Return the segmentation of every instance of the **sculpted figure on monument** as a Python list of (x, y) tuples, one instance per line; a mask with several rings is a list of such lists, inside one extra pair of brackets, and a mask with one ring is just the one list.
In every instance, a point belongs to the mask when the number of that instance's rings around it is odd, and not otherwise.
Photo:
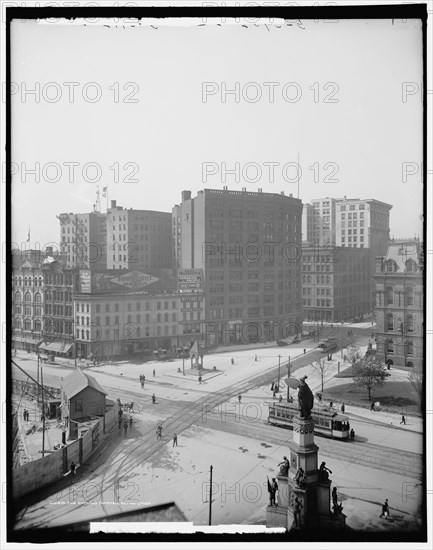
[(287, 477), (288, 475), (289, 470), (290, 466), (288, 459), (285, 455), (283, 458), (283, 462), (279, 463), (278, 465), (280, 468), (280, 475), (283, 476)]
[(299, 467), (296, 474), (294, 478), (294, 480), (299, 488), (304, 488), (306, 485), (306, 477), (304, 471), (302, 467)]

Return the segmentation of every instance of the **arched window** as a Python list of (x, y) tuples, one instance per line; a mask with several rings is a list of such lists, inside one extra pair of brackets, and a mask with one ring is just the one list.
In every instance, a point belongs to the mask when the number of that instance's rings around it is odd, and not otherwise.
[(31, 330), (31, 320), (29, 319), (25, 319), (24, 322), (24, 330), (29, 331)]
[(80, 332), (79, 329), (76, 329), (76, 338), (79, 339)]
[(414, 296), (413, 289), (412, 287), (408, 287), (406, 291), (406, 306), (413, 306), (414, 304)]
[(28, 278), (26, 277), (24, 277), (24, 286), (27, 286), (28, 284)]
[(41, 303), (41, 296), (40, 292), (36, 292), (38, 293), (35, 293), (34, 299), (35, 303)]
[(85, 338), (85, 333), (84, 329), (81, 330), (81, 335), (83, 341)]
[(386, 327), (388, 331), (393, 331), (394, 329), (394, 320), (393, 315), (392, 313), (388, 313), (386, 317)]
[(26, 292), (24, 296), (24, 301), (27, 302), (31, 302), (31, 294), (30, 292)]
[(84, 325), (85, 323), (85, 319), (83, 315), (81, 318), (81, 325)]
[(414, 348), (413, 343), (412, 341), (408, 341), (407, 343), (406, 341), (406, 354), (409, 355), (413, 355), (414, 353)]
[(389, 286), (387, 287), (386, 288), (386, 299), (385, 301), (386, 305), (390, 305), (393, 304), (394, 299), (394, 295), (393, 288)]
[(15, 303), (20, 303), (21, 301), (21, 293), (18, 291), (16, 291), (14, 297)]
[(414, 366), (412, 361), (408, 361), (406, 364), (407, 367), (413, 368), (413, 366)]
[(396, 271), (395, 267), (395, 263), (393, 260), (389, 260), (385, 262), (385, 271), (389, 273)]
[(393, 353), (394, 351), (394, 344), (392, 339), (388, 339), (386, 345), (387, 349), (387, 353)]
[(86, 330), (86, 339), (89, 340), (90, 338), (90, 334), (89, 330)]
[(34, 327), (35, 331), (40, 332), (41, 332), (42, 328), (42, 324), (40, 320), (35, 320), (34, 325)]
[(21, 319), (19, 318), (15, 318), (14, 323), (15, 330), (16, 329), (21, 329)]

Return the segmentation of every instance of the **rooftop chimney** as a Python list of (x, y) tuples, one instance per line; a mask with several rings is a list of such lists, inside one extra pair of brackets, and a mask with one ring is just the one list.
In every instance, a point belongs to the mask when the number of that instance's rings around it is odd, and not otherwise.
[(181, 194), (181, 198), (182, 202), (186, 201), (191, 199), (191, 191), (187, 190), (183, 190)]
[(116, 208), (116, 200), (111, 200), (111, 208)]

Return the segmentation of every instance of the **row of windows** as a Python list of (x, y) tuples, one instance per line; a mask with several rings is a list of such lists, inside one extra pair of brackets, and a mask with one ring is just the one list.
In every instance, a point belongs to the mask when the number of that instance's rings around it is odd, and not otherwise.
[(17, 286), (23, 286), (23, 282), (25, 287), (26, 286), (31, 286), (34, 284), (35, 287), (42, 287), (43, 283), (43, 278), (41, 277), (34, 277), (34, 279), (31, 278), (33, 277), (26, 277), (22, 278), (22, 277), (15, 276), (13, 279), (13, 283)]
[[(131, 330), (127, 329), (123, 335), (119, 335), (118, 330), (110, 328), (107, 328), (99, 334), (95, 334), (95, 340), (99, 340), (104, 336), (106, 340), (118, 341), (120, 338), (124, 340), (141, 338), (142, 337), (150, 337), (150, 331), (149, 327), (146, 327), (142, 330), (138, 325)], [(170, 336), (170, 331), (173, 336), (177, 334), (177, 325), (172, 325), (171, 327), (167, 326), (162, 327), (157, 325), (156, 330), (156, 336)], [(76, 329), (75, 334), (77, 340), (90, 340), (90, 330), (86, 329)], [(190, 332), (200, 332), (200, 326), (198, 329)], [(192, 325), (186, 325), (190, 327)]]
[[(31, 316), (33, 315), (38, 317), (42, 316), (42, 308), (43, 307), (39, 306), (34, 307), (30, 305), (25, 305), (24, 308), (24, 315)], [(22, 315), (22, 308), (20, 304), (16, 304), (14, 307), (14, 313), (18, 315)], [(33, 314), (32, 312), (33, 309)]]

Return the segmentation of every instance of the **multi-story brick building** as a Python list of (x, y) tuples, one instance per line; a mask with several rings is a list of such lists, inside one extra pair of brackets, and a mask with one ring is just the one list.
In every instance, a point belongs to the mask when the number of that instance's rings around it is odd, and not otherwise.
[(112, 200), (111, 207), (107, 211), (107, 269), (161, 269), (173, 267), (173, 257), (172, 218), (170, 213), (156, 211), (127, 209), (116, 205), (116, 201)]
[(39, 345), (42, 339), (44, 298), (43, 289), (43, 274), (41, 269), (42, 255), (41, 250), (27, 250), (12, 255), (12, 294), (13, 320), (12, 343), (13, 347), (17, 349), (25, 349), (29, 351), (37, 351)]
[(377, 356), (379, 360), (397, 365), (414, 367), (424, 367), (424, 268), (423, 245), (417, 240), (394, 240), (389, 243), (387, 254), (376, 259), (376, 272), (375, 276), (376, 288), (376, 327)]
[(78, 269), (65, 266), (63, 261), (55, 260), (50, 256), (43, 261), (41, 268), (43, 273), (44, 295), (43, 332), (44, 343), (40, 347), (51, 352), (55, 355), (64, 355), (72, 357), (74, 353), (73, 345), (74, 343), (74, 327), (73, 294), (79, 290), (78, 281)]
[(304, 313), (304, 320), (309, 321), (339, 322), (355, 318), (359, 318), (371, 312), (370, 291), (370, 264), (369, 251), (365, 249), (349, 248), (330, 246), (311, 246), (304, 243), (302, 258), (302, 290)]
[(63, 213), (58, 216), (60, 223), (61, 243), (60, 250), (66, 261), (66, 266), (97, 270), (110, 269), (133, 269), (137, 268), (152, 269), (173, 268), (173, 245), (171, 225), (172, 218), (170, 213), (145, 210), (125, 209), (117, 205), (115, 200), (111, 200), (111, 207), (107, 209), (107, 213), (102, 213), (98, 211), (83, 214)]
[(107, 265), (107, 230), (106, 226), (107, 222), (106, 214), (94, 211), (94, 212), (81, 214), (67, 213), (61, 213), (58, 217), (60, 224), (60, 252), (68, 267), (88, 268), (97, 269), (105, 269)]
[(243, 191), (229, 191), (226, 186), (223, 190), (204, 189), (193, 199), (190, 191), (183, 191), (181, 204), (173, 207), (173, 234), (175, 238), (175, 257), (177, 266), (183, 268), (202, 269), (204, 276), (204, 292), (206, 297), (205, 314), (207, 338), (211, 341), (272, 340), (280, 337), (280, 329), (287, 335), (295, 333), (302, 327), (301, 268), (301, 232), (302, 204), (300, 200), (283, 194)]
[(201, 293), (179, 293), (175, 272), (171, 270), (148, 270), (144, 273), (138, 271), (106, 270), (98, 273), (81, 271), (81, 291), (74, 295), (75, 336), (78, 357), (101, 359), (117, 356), (131, 356), (160, 348), (165, 349), (175, 348), (184, 345), (189, 345), (196, 340), (201, 340), (203, 313), (203, 297)]

